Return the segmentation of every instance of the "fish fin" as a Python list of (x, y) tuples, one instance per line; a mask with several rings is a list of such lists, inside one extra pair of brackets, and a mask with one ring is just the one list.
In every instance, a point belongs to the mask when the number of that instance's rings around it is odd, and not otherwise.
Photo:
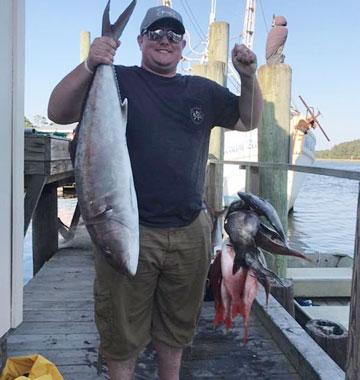
[(219, 304), (222, 304), (221, 293), (222, 272), (221, 267), (221, 251), (219, 250), (216, 255), (210, 267), (209, 274), (209, 278), (210, 288), (214, 298), (215, 306)]
[(224, 323), (224, 307), (221, 303), (215, 305), (215, 316), (213, 322), (214, 326), (216, 326), (216, 327)]
[(296, 257), (303, 259), (310, 262), (314, 262), (312, 260), (304, 255), (300, 252), (291, 248), (287, 244), (282, 242), (280, 239), (276, 238), (276, 240), (272, 239), (267, 233), (264, 233), (264, 230), (259, 230), (255, 237), (256, 244), (261, 248), (275, 255), (282, 255)]
[(228, 330), (232, 328), (233, 327), (233, 323), (231, 317), (229, 316), (228, 315), (225, 319), (224, 323), (226, 330)]
[[(245, 265), (245, 262), (244, 257), (245, 251), (243, 246), (239, 244), (232, 244), (233, 248), (235, 252), (234, 263), (233, 262), (232, 274), (235, 275), (238, 271), (239, 269)], [(245, 247), (248, 248), (250, 247)]]
[(106, 6), (103, 14), (102, 29), (102, 36), (107, 36), (113, 38), (116, 42), (119, 39), (124, 29), (127, 24), (136, 4), (136, 0), (133, 0), (129, 5), (118, 18), (114, 24), (111, 24), (109, 15), (110, 5), (110, 0), (109, 0)]

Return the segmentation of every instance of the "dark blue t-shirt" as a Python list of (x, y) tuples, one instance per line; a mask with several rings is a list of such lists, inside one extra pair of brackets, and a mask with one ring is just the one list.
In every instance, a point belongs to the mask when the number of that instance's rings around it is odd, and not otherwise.
[(187, 225), (194, 220), (202, 208), (205, 174), (211, 128), (218, 125), (232, 130), (239, 117), (238, 106), (238, 98), (227, 89), (210, 80), (197, 76), (177, 75), (171, 78), (162, 77), (137, 67), (116, 66), (116, 73), (122, 99), (128, 98), (128, 114), (127, 139), (139, 209), (140, 224), (156, 227), (175, 227)]

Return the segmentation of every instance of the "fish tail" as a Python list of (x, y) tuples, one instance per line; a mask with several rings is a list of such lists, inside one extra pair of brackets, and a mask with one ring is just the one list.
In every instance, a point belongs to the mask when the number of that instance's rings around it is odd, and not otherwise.
[(224, 323), (224, 308), (222, 304), (216, 304), (215, 309), (215, 316), (213, 322), (214, 326), (216, 326), (216, 327)]
[(225, 328), (228, 330), (232, 328), (233, 327), (233, 323), (231, 318), (232, 317), (228, 316), (225, 318), (224, 325), (225, 323)]
[(113, 38), (116, 42), (119, 39), (133, 11), (136, 4), (136, 0), (133, 0), (125, 10), (119, 17), (114, 24), (111, 24), (110, 19), (109, 13), (110, 7), (110, 0), (109, 0), (106, 6), (103, 14), (102, 25), (102, 36), (107, 36)]

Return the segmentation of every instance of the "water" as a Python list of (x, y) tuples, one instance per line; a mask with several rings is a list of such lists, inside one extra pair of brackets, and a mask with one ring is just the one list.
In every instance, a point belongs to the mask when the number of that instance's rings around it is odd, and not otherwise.
[[(32, 265), (32, 225), (30, 222), (26, 235), (24, 239), (24, 254), (23, 258), (24, 272), (24, 285), (32, 278), (33, 274)], [(76, 198), (64, 198), (58, 197), (58, 215), (65, 224), (69, 226), (76, 206), (77, 200)], [(60, 245), (63, 239), (59, 236), (59, 243)]]
[[(295, 203), (293, 213), (289, 216), (288, 227), (288, 233), (290, 244), (304, 253), (333, 253), (353, 255), (354, 250), (355, 228), (358, 192), (358, 181), (316, 175), (306, 174), (306, 179)], [(32, 276), (31, 224), (24, 241), (24, 278), (25, 284)], [(59, 198), (58, 207), (59, 218), (69, 226), (76, 204), (76, 199), (69, 199)], [(340, 161), (317, 161), (315, 165), (330, 168), (360, 171), (360, 162)]]
[[(290, 244), (306, 253), (314, 252), (321, 253), (333, 253), (353, 255), (354, 249), (355, 229), (358, 192), (358, 182), (353, 180), (309, 174), (306, 174), (306, 178), (294, 206), (294, 213), (289, 215), (288, 226), (288, 233)], [(360, 162), (344, 161), (317, 161), (314, 165), (331, 168), (356, 171), (360, 171)]]

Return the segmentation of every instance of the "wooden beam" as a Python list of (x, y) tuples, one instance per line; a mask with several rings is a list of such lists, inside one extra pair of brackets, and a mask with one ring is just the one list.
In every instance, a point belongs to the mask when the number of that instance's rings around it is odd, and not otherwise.
[(27, 178), (25, 199), (24, 200), (24, 236), (26, 233), (32, 217), (35, 210), (43, 189), (47, 180), (47, 176), (41, 175), (34, 175)]
[(0, 374), (2, 373), (2, 369), (4, 368), (7, 358), (7, 334), (3, 335), (5, 336), (0, 337)]
[(57, 188), (56, 184), (45, 185), (33, 216), (32, 234), (33, 240), (33, 269), (34, 275), (39, 271), (45, 262), (51, 258), (58, 248), (58, 236), (57, 213)]
[(272, 169), (287, 170), (306, 173), (342, 178), (360, 181), (360, 172), (355, 170), (349, 170), (335, 169), (320, 167), (299, 165), (295, 165), (277, 162), (261, 162), (239, 161), (219, 161), (218, 164), (239, 165), (241, 169), (246, 169), (249, 165), (249, 167), (266, 168)]
[(360, 182), (359, 184), (359, 190), (357, 212), (356, 232), (355, 239), (354, 259), (353, 268), (352, 286), (349, 321), (349, 331), (348, 348), (346, 368), (346, 380), (356, 380), (360, 378), (360, 281), (359, 283), (360, 277)]

